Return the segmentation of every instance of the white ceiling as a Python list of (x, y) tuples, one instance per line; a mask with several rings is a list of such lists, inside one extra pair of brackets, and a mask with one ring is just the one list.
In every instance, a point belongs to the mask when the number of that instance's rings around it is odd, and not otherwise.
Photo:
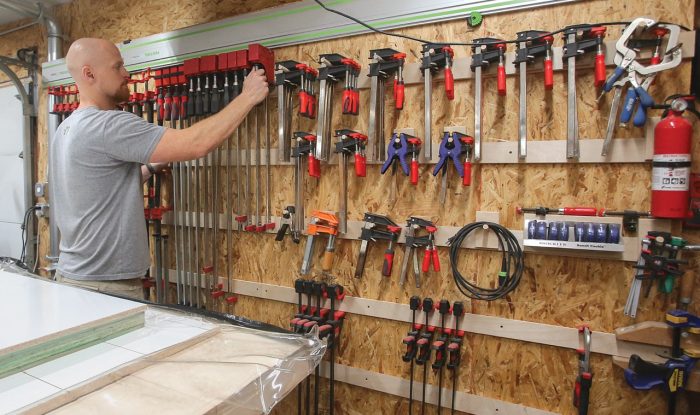
[(21, 14), (2, 5), (11, 3), (24, 5), (24, 8), (31, 8), (36, 10), (35, 14), (38, 14), (38, 3), (41, 3), (44, 8), (49, 8), (55, 5), (68, 3), (72, 0), (0, 0), (0, 25), (31, 17), (29, 14)]

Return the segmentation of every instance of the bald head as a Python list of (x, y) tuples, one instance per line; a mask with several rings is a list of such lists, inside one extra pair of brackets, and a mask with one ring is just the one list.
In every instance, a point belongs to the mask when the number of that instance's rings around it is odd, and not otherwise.
[(69, 72), (75, 81), (80, 91), (81, 99), (88, 98), (111, 107), (128, 99), (129, 93), (127, 85), (129, 73), (125, 70), (123, 60), (117, 47), (112, 43), (103, 39), (93, 38), (83, 38), (75, 41), (70, 47), (66, 57), (66, 64)]
[(93, 66), (97, 63), (102, 62), (110, 55), (119, 54), (119, 52), (115, 45), (103, 39), (91, 38), (81, 38), (72, 43), (66, 56), (66, 61), (67, 67), (72, 77), (78, 82), (81, 69), (85, 66)]

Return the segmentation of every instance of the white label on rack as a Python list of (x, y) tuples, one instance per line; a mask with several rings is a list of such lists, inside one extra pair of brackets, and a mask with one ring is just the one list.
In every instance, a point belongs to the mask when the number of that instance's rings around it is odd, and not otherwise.
[[(689, 181), (690, 167), (653, 167), (652, 172), (652, 191), (689, 191)], [(662, 154), (653, 156), (653, 163), (691, 163), (691, 157), (687, 154)]]
[(557, 248), (599, 251), (618, 252), (624, 252), (624, 245), (619, 244), (588, 242), (562, 241), (546, 240), (526, 239), (522, 242), (524, 246), (548, 248)]

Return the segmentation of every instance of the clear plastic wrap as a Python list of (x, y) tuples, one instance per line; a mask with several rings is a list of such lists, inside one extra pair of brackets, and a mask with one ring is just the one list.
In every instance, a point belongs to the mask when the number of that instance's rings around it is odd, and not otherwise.
[(26, 276), (36, 277), (38, 276), (22, 266), (20, 266), (18, 260), (8, 257), (0, 257), (0, 271), (5, 271), (14, 273)]
[(61, 386), (60, 391), (21, 409), (20, 413), (85, 414), (152, 414), (156, 413), (181, 414), (266, 414), (319, 365), (326, 349), (326, 343), (318, 339), (316, 331), (304, 336), (289, 333), (271, 332), (236, 326), (191, 314), (150, 306), (146, 311), (145, 326), (133, 332), (106, 341), (109, 345), (137, 353), (141, 356), (85, 379), (78, 378), (70, 362), (80, 361), (83, 351), (56, 359), (52, 364), (56, 373), (45, 375), (49, 378), (61, 375), (61, 371), (72, 374), (75, 384)]

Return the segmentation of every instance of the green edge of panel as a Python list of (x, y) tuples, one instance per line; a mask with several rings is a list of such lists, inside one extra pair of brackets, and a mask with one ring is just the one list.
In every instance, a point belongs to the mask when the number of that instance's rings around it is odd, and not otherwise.
[(110, 323), (96, 327), (86, 329), (68, 336), (56, 338), (27, 348), (10, 353), (0, 357), (0, 379), (57, 358), (86, 348), (105, 341), (122, 335), (144, 326), (145, 313), (141, 312)]

